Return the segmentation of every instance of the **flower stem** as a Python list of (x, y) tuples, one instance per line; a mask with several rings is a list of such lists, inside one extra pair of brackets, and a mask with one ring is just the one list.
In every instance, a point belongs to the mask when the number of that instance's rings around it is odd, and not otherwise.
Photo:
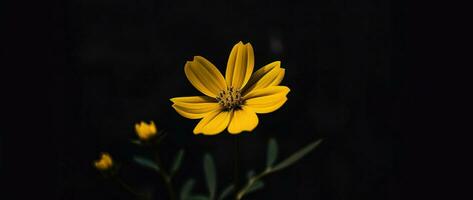
[(238, 136), (235, 136), (234, 143), (235, 150), (234, 151), (234, 182), (235, 188), (239, 188), (240, 184), (239, 177), (239, 158), (239, 140)]
[(131, 187), (123, 181), (123, 180), (116, 176), (114, 176), (114, 180), (118, 183), (126, 190), (134, 195), (138, 197), (142, 197), (142, 198), (146, 199), (147, 195), (142, 193), (137, 192)]
[(156, 148), (156, 157), (155, 157), (157, 165), (158, 165), (159, 169), (158, 173), (159, 173), (163, 180), (166, 186), (166, 188), (168, 191), (170, 200), (176, 200), (176, 197), (172, 182), (172, 178), (171, 175), (166, 172), (159, 156), (159, 151), (157, 146)]
[(165, 178), (165, 181), (166, 187), (169, 193), (170, 197), (171, 200), (175, 200), (176, 198), (173, 186), (171, 179), (172, 178)]
[(246, 193), (251, 187), (253, 184), (265, 176), (273, 172), (269, 167), (268, 169), (267, 169), (261, 173), (249, 179), (247, 183), (238, 191), (237, 191), (235, 199), (237, 200), (241, 200)]

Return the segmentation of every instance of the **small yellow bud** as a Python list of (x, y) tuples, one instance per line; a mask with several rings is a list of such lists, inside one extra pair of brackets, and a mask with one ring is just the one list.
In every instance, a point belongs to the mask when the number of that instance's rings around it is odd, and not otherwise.
[(149, 121), (151, 122), (148, 124), (142, 121), (140, 124), (135, 124), (135, 130), (140, 140), (145, 141), (149, 140), (151, 138), (156, 135), (157, 131), (156, 127), (153, 121)]
[(101, 153), (101, 155), (100, 159), (95, 161), (94, 164), (97, 169), (101, 171), (104, 171), (110, 169), (113, 165), (113, 161), (111, 157), (108, 153)]

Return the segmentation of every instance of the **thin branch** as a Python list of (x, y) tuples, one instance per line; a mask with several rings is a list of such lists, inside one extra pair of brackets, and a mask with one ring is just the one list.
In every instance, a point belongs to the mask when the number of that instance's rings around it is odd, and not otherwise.
[(176, 200), (176, 196), (172, 183), (172, 177), (166, 171), (163, 165), (159, 156), (159, 151), (157, 146), (156, 149), (156, 158), (155, 156), (156, 162), (159, 168), (158, 172), (163, 179), (169, 194), (170, 199), (172, 200)]
[(255, 183), (265, 176), (266, 176), (273, 172), (270, 168), (267, 168), (266, 170), (255, 176), (250, 178), (244, 187), (237, 192), (236, 195), (236, 200), (241, 200), (246, 193), (253, 185)]
[(137, 192), (130, 186), (123, 181), (123, 180), (116, 176), (114, 176), (114, 180), (118, 183), (129, 192), (135, 195), (136, 196), (146, 198), (148, 197), (148, 195), (141, 193)]

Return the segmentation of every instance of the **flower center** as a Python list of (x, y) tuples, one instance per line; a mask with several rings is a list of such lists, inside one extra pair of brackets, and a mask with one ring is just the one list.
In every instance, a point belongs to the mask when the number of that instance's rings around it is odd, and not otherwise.
[(242, 104), (241, 91), (237, 89), (235, 89), (231, 86), (225, 90), (221, 91), (219, 94), (216, 98), (219, 104), (221, 104), (225, 109), (230, 110), (236, 108), (240, 108), (240, 107)]

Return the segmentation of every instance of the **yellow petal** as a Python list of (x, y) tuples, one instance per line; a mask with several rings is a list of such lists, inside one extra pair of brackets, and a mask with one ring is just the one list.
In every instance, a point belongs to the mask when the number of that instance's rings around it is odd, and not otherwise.
[(234, 46), (230, 54), (227, 64), (225, 79), (226, 79), (227, 86), (231, 86), (236, 89), (242, 89), (250, 78), (253, 71), (254, 65), (254, 54), (252, 46), (250, 43), (244, 44), (240, 41), (239, 43)]
[(171, 100), (174, 104), (173, 103), (173, 108), (182, 116), (191, 119), (197, 119), (205, 117), (206, 115), (212, 111), (219, 110), (222, 106), (216, 102), (214, 98), (212, 98), (205, 96), (193, 96), (191, 97), (182, 97), (172, 98)]
[(243, 96), (244, 99), (247, 100), (254, 98), (261, 97), (265, 97), (275, 95), (286, 95), (288, 94), (290, 90), (288, 87), (284, 86), (270, 86), (270, 87), (258, 89), (259, 90), (254, 90)]
[(110, 165), (112, 164), (112, 160), (109, 154), (104, 154), (102, 157), (105, 164)]
[(150, 133), (154, 134), (155, 132), (156, 134), (157, 130), (156, 126), (153, 121), (150, 121), (149, 127)]
[(185, 73), (188, 79), (194, 87), (200, 91), (204, 94), (210, 97), (216, 97), (220, 91), (225, 90), (226, 86), (225, 80), (222, 75), (214, 65), (210, 62), (204, 58), (199, 56), (195, 56), (193, 61), (188, 61), (185, 66)]
[(193, 103), (197, 104), (202, 103), (206, 103), (217, 102), (215, 98), (213, 98), (206, 96), (190, 96), (188, 97), (179, 97), (171, 98), (170, 101), (174, 103)]
[(245, 87), (246, 88), (250, 87), (256, 83), (259, 80), (268, 73), (275, 69), (279, 69), (281, 64), (281, 62), (280, 61), (276, 61), (271, 63), (270, 63), (259, 69), (254, 73), (251, 76), (251, 77)]
[(278, 74), (278, 76), (267, 86), (275, 86), (279, 85), (282, 81), (285, 75), (285, 70), (284, 68), (280, 68), (282, 69)]
[(277, 61), (272, 65), (270, 64), (260, 69), (256, 72), (255, 72), (246, 86), (243, 91), (243, 94), (247, 94), (253, 90), (255, 90), (272, 86), (276, 86), (280, 84), (285, 74), (285, 69), (279, 67), (279, 62)]
[(112, 167), (113, 163), (113, 161), (111, 157), (108, 153), (101, 153), (101, 155), (100, 159), (95, 161), (94, 163), (96, 168), (99, 170), (107, 170)]
[(271, 103), (265, 104), (253, 104), (247, 105), (247, 106), (252, 108), (256, 113), (261, 114), (270, 113), (275, 111), (281, 107), (287, 101), (287, 97), (285, 97), (283, 98), (278, 100)]
[(258, 122), (258, 118), (256, 114), (251, 108), (243, 105), (241, 109), (234, 110), (230, 123), (228, 127), (228, 132), (232, 134), (238, 134), (242, 132), (243, 131), (253, 131), (253, 129), (257, 126)]
[(201, 133), (205, 135), (215, 135), (223, 131), (228, 125), (230, 121), (232, 113), (228, 111), (218, 110), (211, 112), (206, 116), (202, 119), (200, 121), (196, 126), (194, 129), (194, 134), (199, 134)]
[(287, 100), (286, 96), (290, 90), (288, 87), (282, 86), (271, 86), (269, 87), (260, 89), (251, 91), (251, 92), (244, 96), (245, 100), (245, 105), (252, 108), (256, 113), (269, 113), (274, 111), (280, 108)]

